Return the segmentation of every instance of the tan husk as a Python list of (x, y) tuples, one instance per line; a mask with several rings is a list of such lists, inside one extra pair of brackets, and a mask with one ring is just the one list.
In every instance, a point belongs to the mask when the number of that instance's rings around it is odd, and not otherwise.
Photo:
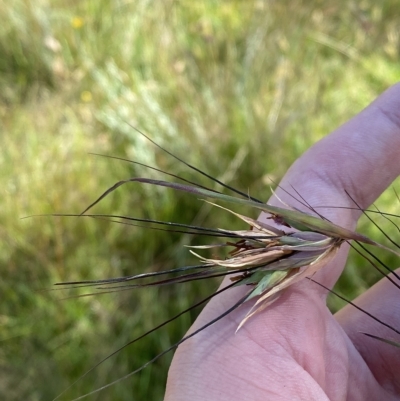
[[(329, 236), (321, 232), (309, 231), (298, 231), (287, 233), (269, 226), (262, 224), (251, 218), (238, 214), (220, 206), (215, 205), (233, 214), (250, 225), (250, 230), (233, 231), (221, 230), (244, 238), (234, 243), (228, 243), (223, 245), (229, 245), (235, 248), (226, 259), (205, 258), (192, 251), (191, 252), (207, 264), (227, 268), (230, 272), (240, 270), (239, 274), (231, 277), (231, 281), (237, 281), (239, 285), (253, 285), (254, 287), (243, 303), (255, 297), (260, 297), (239, 325), (238, 330), (251, 317), (260, 312), (279, 298), (281, 292), (306, 277), (310, 277), (323, 267), (333, 258), (344, 239)], [(217, 244), (209, 247), (216, 247), (221, 245)]]

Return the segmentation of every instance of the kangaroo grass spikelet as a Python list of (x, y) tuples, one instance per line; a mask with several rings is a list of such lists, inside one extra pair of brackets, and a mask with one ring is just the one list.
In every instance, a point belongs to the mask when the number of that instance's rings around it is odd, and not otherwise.
[[(248, 288), (246, 295), (222, 314), (168, 348), (148, 362), (126, 376), (78, 398), (78, 400), (110, 386), (138, 372), (168, 352), (216, 322), (249, 300), (256, 300), (252, 307), (238, 325), (237, 331), (252, 317), (274, 303), (287, 288), (303, 279), (307, 278), (343, 299), (344, 298), (312, 279), (313, 275), (331, 261), (343, 243), (353, 241), (372, 257), (364, 256), (378, 271), (387, 276), (377, 265), (381, 264), (387, 270), (392, 271), (365, 248), (364, 244), (378, 247), (400, 256), (399, 253), (362, 235), (339, 226), (323, 218), (295, 191), (302, 200), (301, 203), (309, 208), (316, 216), (294, 209), (282, 208), (265, 204), (256, 199), (217, 180), (162, 148), (144, 134), (134, 129), (158, 147), (188, 167), (203, 175), (236, 194), (242, 198), (227, 195), (172, 174), (166, 174), (184, 182), (184, 184), (140, 177), (134, 177), (120, 181), (111, 186), (79, 215), (63, 215), (84, 218), (108, 219), (121, 224), (136, 225), (138, 223), (149, 224), (151, 229), (201, 235), (212, 237), (214, 242), (206, 245), (194, 245), (188, 246), (190, 252), (200, 260), (198, 264), (162, 271), (96, 280), (76, 281), (56, 283), (59, 288), (67, 286), (74, 288), (89, 287), (95, 290), (91, 293), (82, 296), (147, 287), (169, 285), (217, 277), (229, 276), (231, 283), (227, 286), (125, 345), (106, 357), (80, 377), (77, 381), (81, 379), (103, 362), (126, 347), (181, 316), (182, 314), (207, 301), (232, 287), (241, 286)], [(240, 230), (231, 230), (224, 228), (210, 228), (178, 223), (124, 216), (86, 213), (103, 199), (118, 188), (127, 183), (145, 184), (159, 186), (185, 192), (199, 197), (213, 206), (231, 214), (246, 224), (249, 228)], [(208, 200), (220, 201), (266, 212), (272, 224), (258, 221)], [(225, 256), (221, 258), (204, 256), (197, 253), (218, 249), (226, 250)], [(365, 335), (392, 345), (399, 346), (397, 342), (365, 333)], [(382, 324), (389, 326), (354, 304), (346, 301)], [(76, 381), (55, 398), (59, 399)], [(393, 284), (398, 285), (394, 280), (389, 277)]]

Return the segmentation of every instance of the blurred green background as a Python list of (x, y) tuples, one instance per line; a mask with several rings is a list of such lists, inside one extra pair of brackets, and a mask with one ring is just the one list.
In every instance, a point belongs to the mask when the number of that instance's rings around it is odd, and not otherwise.
[[(215, 290), (218, 282), (189, 284), (172, 287), (64, 300), (71, 292), (47, 291), (57, 281), (105, 278), (170, 268), (194, 262), (183, 245), (204, 240), (90, 219), (43, 217), (19, 219), (27, 215), (49, 213), (79, 213), (109, 186), (120, 179), (136, 176), (165, 177), (128, 163), (88, 155), (93, 152), (129, 158), (206, 184), (205, 180), (150, 145), (124, 122), (129, 121), (168, 149), (216, 177), (261, 199), (268, 200), (270, 178), (278, 181), (293, 161), (308, 147), (362, 109), (382, 91), (400, 79), (398, 2), (394, 0), (372, 1), (222, 1), (12, 0), (0, 0), (0, 177), (1, 181), (0, 250), (0, 398), (4, 400), (51, 400), (88, 369), (113, 350)], [(96, 207), (94, 211), (227, 228), (243, 227), (239, 222), (185, 194), (134, 184), (123, 187)], [(195, 316), (196, 312), (120, 353), (75, 384), (61, 399), (73, 399), (134, 370), (181, 337)], [(135, 376), (93, 396), (91, 400), (162, 400), (170, 356), (166, 356)], [(378, 277), (373, 268), (360, 268), (360, 259), (352, 258), (338, 285), (339, 291), (351, 299), (369, 287)], [(391, 191), (380, 200), (380, 208), (397, 213), (399, 203)], [(380, 241), (379, 231), (366, 222), (360, 230)], [(342, 304), (331, 298), (333, 310)], [(396, 229), (386, 222), (387, 228), (396, 234)]]

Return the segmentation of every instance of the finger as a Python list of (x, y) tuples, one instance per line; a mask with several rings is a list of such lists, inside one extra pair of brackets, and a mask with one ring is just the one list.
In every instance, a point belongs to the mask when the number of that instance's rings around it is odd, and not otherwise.
[[(367, 333), (375, 335), (385, 339), (391, 339), (400, 343), (400, 336), (391, 330), (350, 305), (348, 305), (335, 315), (336, 319), (341, 325), (352, 341), (355, 347), (368, 365), (373, 374), (376, 379), (382, 386), (400, 394), (400, 383), (398, 379), (398, 373), (400, 369), (400, 348), (379, 341), (368, 337), (361, 333)], [(398, 330), (400, 330), (400, 291), (388, 279), (384, 278), (365, 293), (354, 301), (356, 304), (382, 321), (388, 323)]]
[[(369, 106), (348, 122), (317, 143), (293, 164), (285, 176), (276, 192), (278, 197), (288, 204), (310, 212), (309, 209), (293, 198), (300, 198), (296, 191), (312, 206), (331, 206), (356, 207), (353, 202), (346, 193), (346, 190), (362, 208), (367, 208), (390, 184), (400, 173), (400, 163), (398, 163), (400, 151), (400, 84), (396, 84), (385, 92)], [(318, 208), (317, 211), (336, 224), (351, 229), (355, 228), (360, 212), (352, 210), (325, 208)], [(332, 287), (337, 280), (343, 268), (346, 257), (347, 250), (343, 249), (334, 263), (319, 273), (317, 277), (323, 284)], [(277, 197), (272, 197), (269, 203), (279, 206), (283, 206)], [(261, 219), (266, 217), (262, 214)]]

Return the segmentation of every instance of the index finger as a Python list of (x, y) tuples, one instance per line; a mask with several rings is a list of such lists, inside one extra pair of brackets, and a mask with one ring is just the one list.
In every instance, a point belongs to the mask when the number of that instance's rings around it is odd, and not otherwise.
[[(348, 193), (361, 208), (367, 208), (390, 184), (400, 173), (400, 84), (396, 84), (386, 91), (359, 114), (313, 146), (298, 159), (290, 168), (276, 191), (278, 198), (273, 196), (268, 203), (282, 207), (281, 199), (288, 204), (310, 213), (310, 210), (297, 200), (300, 194), (311, 207), (325, 205), (342, 206), (349, 209), (318, 208), (318, 212), (339, 226), (354, 230), (361, 212), (353, 209), (355, 205)], [(317, 280), (331, 288), (342, 272), (349, 247), (343, 246), (335, 261), (318, 273)], [(260, 218), (264, 219), (265, 215), (261, 214)]]

